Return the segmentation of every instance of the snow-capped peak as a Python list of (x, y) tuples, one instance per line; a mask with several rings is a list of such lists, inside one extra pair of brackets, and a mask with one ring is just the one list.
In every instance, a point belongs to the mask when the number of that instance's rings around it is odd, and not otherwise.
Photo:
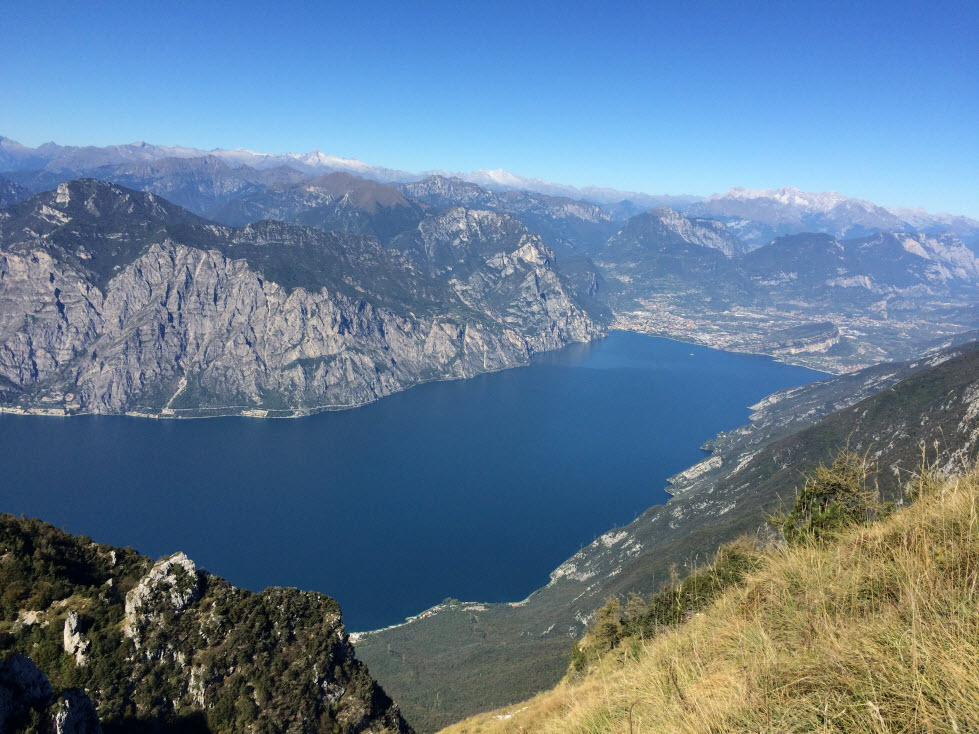
[(805, 192), (795, 187), (786, 186), (775, 189), (750, 189), (743, 187), (737, 186), (722, 194), (714, 194), (708, 198), (712, 201), (723, 200), (741, 200), (770, 199), (786, 205), (804, 208), (812, 211), (827, 212), (840, 205), (846, 203), (869, 209), (874, 207), (873, 203), (862, 200), (850, 198), (836, 191), (816, 192)]

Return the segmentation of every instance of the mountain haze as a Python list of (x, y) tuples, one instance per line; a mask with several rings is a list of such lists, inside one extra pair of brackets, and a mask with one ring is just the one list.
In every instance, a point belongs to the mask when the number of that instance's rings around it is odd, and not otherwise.
[[(428, 177), (457, 178), (495, 192), (527, 192), (591, 203), (598, 206), (615, 221), (624, 221), (651, 208), (665, 206), (698, 217), (714, 218), (730, 224), (733, 232), (750, 247), (763, 245), (780, 235), (810, 232), (825, 232), (841, 238), (858, 237), (881, 231), (923, 232), (928, 234), (951, 231), (971, 248), (979, 248), (979, 221), (968, 217), (929, 213), (920, 209), (888, 208), (833, 192), (809, 193), (793, 188), (754, 190), (738, 187), (709, 197), (656, 195), (597, 187), (576, 188), (532, 177), (523, 177), (498, 169), (483, 169), (465, 173), (401, 171), (314, 151), (307, 153), (268, 154), (245, 150), (206, 150), (177, 146), (152, 145), (144, 142), (103, 147), (85, 146), (62, 146), (50, 142), (32, 149), (0, 135), (0, 172), (18, 172), (20, 177), (12, 177), (33, 193), (52, 188), (63, 181), (84, 176), (100, 178), (136, 188), (144, 188), (133, 181), (110, 176), (111, 168), (142, 163), (161, 165), (163, 160), (213, 159), (232, 169), (249, 168), (258, 171), (287, 168), (297, 175), (311, 178), (334, 172), (344, 172), (383, 183), (415, 183)], [(175, 200), (200, 214), (216, 204), (197, 204), (174, 196)]]

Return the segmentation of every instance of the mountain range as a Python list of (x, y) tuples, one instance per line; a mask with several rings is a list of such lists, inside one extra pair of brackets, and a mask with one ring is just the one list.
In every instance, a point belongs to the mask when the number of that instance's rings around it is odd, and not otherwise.
[(751, 190), (736, 186), (722, 195), (716, 194), (693, 204), (687, 210), (687, 214), (721, 220), (745, 242), (753, 246), (765, 245), (778, 236), (803, 232), (821, 232), (844, 238), (859, 237), (882, 231), (934, 233), (939, 232), (953, 232), (974, 248), (979, 244), (979, 222), (965, 217), (942, 214), (933, 215), (921, 210), (885, 208), (864, 200), (846, 197), (836, 192), (807, 193), (791, 186), (772, 190)]
[[(435, 175), (445, 178), (455, 177), (493, 191), (525, 191), (597, 204), (617, 222), (654, 207), (665, 206), (681, 211), (691, 208), (690, 215), (724, 220), (749, 247), (765, 244), (778, 235), (810, 231), (850, 237), (881, 231), (925, 232), (953, 231), (971, 248), (979, 247), (979, 221), (963, 216), (928, 213), (920, 209), (892, 209), (844, 196), (836, 192), (808, 193), (789, 187), (773, 190), (751, 190), (739, 187), (706, 198), (686, 195), (656, 195), (596, 187), (577, 188), (536, 178), (524, 177), (499, 169), (454, 174), (443, 171), (407, 172), (314, 151), (307, 153), (268, 154), (240, 149), (203, 150), (189, 147), (152, 145), (145, 142), (102, 147), (88, 146), (64, 146), (49, 142), (34, 149), (0, 135), (0, 174), (28, 188), (33, 193), (52, 188), (68, 178), (95, 177), (140, 189), (135, 177), (147, 178), (135, 164), (148, 164), (143, 173), (158, 167), (215, 167), (219, 163), (231, 170), (245, 168), (244, 179), (263, 179), (261, 172), (271, 169), (290, 169), (290, 174), (280, 171), (280, 175), (314, 177), (336, 172), (344, 172), (383, 183), (411, 183)], [(200, 213), (217, 203), (212, 201), (198, 208), (194, 203), (171, 195), (170, 199)], [(222, 169), (214, 176), (227, 179), (228, 172)], [(167, 192), (146, 188), (167, 197)]]
[[(975, 256), (952, 233), (880, 233), (850, 240), (817, 233), (786, 235), (753, 250), (725, 223), (659, 206), (618, 223), (598, 205), (530, 192), (495, 192), (455, 178), (437, 176), (393, 186), (339, 172), (309, 179), (287, 168), (230, 168), (215, 159), (161, 159), (151, 164), (126, 162), (115, 173), (128, 182), (193, 203), (210, 221), (166, 200), (90, 179), (59, 184), (54, 190), (0, 209), (0, 248), (8, 274), (3, 306), (0, 392), (7, 408), (208, 415), (228, 409), (287, 415), (363, 403), (423, 380), (467, 376), (524, 362), (535, 352), (599, 335), (604, 324), (736, 350), (759, 352), (834, 372), (909, 356), (928, 341), (979, 327), (975, 298), (979, 277)], [(175, 257), (202, 255), (214, 269), (215, 288), (232, 287), (230, 301), (178, 288), (173, 278), (188, 265)], [(532, 238), (536, 252), (517, 269), (495, 258), (525, 251), (522, 238)], [(145, 293), (170, 286), (178, 302), (150, 308)], [(323, 287), (343, 329), (320, 326)], [(34, 251), (70, 269), (33, 272)], [(427, 337), (436, 322), (459, 336), (439, 336), (439, 348)], [(186, 297), (201, 304), (192, 324), (182, 305)], [(528, 300), (502, 281), (549, 296)], [(406, 341), (390, 319), (414, 323)], [(7, 186), (15, 201), (28, 194), (20, 184)], [(147, 257), (153, 258), (154, 281), (145, 284)], [(78, 301), (79, 281), (94, 289)], [(93, 352), (113, 359), (79, 360)], [(130, 340), (155, 347), (134, 351)], [(361, 300), (383, 310), (361, 309)], [(316, 302), (312, 326), (306, 315)]]
[[(673, 478), (673, 500), (604, 535), (553, 571), (550, 583), (522, 603), (490, 605), (449, 601), (408, 624), (355, 637), (358, 654), (424, 731), (476, 710), (519, 699), (561, 677), (570, 647), (608, 595), (653, 591), (675, 565), (713, 552), (719, 543), (760, 528), (764, 512), (792, 493), (799, 476), (849, 440), (885, 467), (880, 488), (893, 494), (926, 445), (944, 470), (976, 455), (979, 265), (975, 252), (979, 223), (965, 218), (888, 209), (833, 193), (737, 189), (696, 202), (573, 190), (500, 172), (417, 176), (318, 153), (279, 156), (146, 145), (76, 148), (48, 144), (33, 150), (1, 138), (0, 142), (0, 410), (34, 414), (121, 413), (159, 417), (294, 416), (364, 404), (424, 381), (467, 377), (527, 363), (537, 353), (601, 337), (610, 326), (777, 357), (839, 374), (831, 379), (771, 396), (755, 407), (751, 425), (716, 437), (706, 460)], [(123, 636), (149, 657), (99, 674), (133, 690), (133, 710), (157, 710), (140, 692), (141, 675), (165, 677), (170, 708), (193, 707), (211, 690), (223, 722), (234, 720), (244, 684), (233, 675), (255, 661), (235, 658), (232, 647), (254, 652), (251, 638), (212, 646), (209, 615), (182, 612), (204, 599), (236, 618), (256, 614), (256, 629), (319, 620), (300, 632), (331, 638), (309, 675), (331, 704), (310, 714), (343, 731), (373, 717), (395, 731), (406, 728), (388, 700), (353, 659), (330, 600), (277, 592), (247, 596), (177, 560), (162, 569), (130, 552), (77, 542), (48, 527), (3, 516), (4, 560), (43, 537), (73, 558), (70, 571), (83, 570), (85, 610), (47, 606), (76, 661), (98, 642)], [(163, 602), (177, 594), (180, 609), (141, 616), (127, 593), (168, 577)], [(201, 650), (174, 646), (190, 639), (178, 619), (194, 619), (211, 687), (169, 665)], [(18, 607), (1, 634), (35, 635)], [(279, 666), (284, 658), (263, 647), (261, 659)], [(250, 700), (289, 691), (252, 688)], [(452, 680), (453, 697), (437, 698), (446, 679)], [(109, 578), (128, 592), (101, 591)], [(83, 684), (76, 671), (60, 682)], [(9, 683), (1, 667), (0, 698)]]

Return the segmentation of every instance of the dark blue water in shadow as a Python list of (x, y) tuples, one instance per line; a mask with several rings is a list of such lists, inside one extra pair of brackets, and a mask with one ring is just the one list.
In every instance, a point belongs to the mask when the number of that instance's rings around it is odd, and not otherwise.
[(395, 623), (448, 597), (486, 601), (518, 600), (547, 582), (550, 570), (612, 526), (625, 524), (651, 505), (666, 501), (665, 479), (704, 457), (698, 447), (718, 432), (746, 423), (749, 404), (776, 390), (824, 378), (822, 374), (756, 356), (732, 354), (625, 332), (613, 332), (606, 340), (541, 356), (532, 366), (461, 381), (426, 384), (362, 408), (292, 420), (219, 419), (174, 421), (92, 416), (64, 419), (0, 415), (0, 511), (34, 516), (101, 542), (132, 547), (156, 557), (182, 549), (200, 565), (242, 587), (293, 586), (325, 592), (340, 600), (348, 630), (368, 629)]

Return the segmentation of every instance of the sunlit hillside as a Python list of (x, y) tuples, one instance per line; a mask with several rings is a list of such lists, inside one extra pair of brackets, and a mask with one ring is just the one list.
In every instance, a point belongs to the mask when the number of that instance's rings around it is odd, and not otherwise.
[(658, 626), (650, 638), (624, 637), (581, 675), (572, 672), (557, 688), (524, 703), (467, 720), (446, 730), (455, 734), (629, 732), (978, 732), (979, 726), (979, 472), (923, 483), (919, 500), (874, 523), (845, 530), (836, 539), (770, 547), (750, 557), (757, 568), (679, 624)]

